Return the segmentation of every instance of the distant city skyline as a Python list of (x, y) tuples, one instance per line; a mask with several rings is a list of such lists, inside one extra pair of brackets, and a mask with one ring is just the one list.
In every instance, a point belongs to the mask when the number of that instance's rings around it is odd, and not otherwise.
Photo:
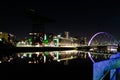
[(30, 18), (29, 18), (25, 15), (25, 11), (26, 9), (30, 9), (37, 10), (40, 15), (43, 16), (47, 17), (51, 19), (55, 20), (55, 22), (47, 23), (44, 25), (46, 33), (47, 32), (57, 34), (61, 33), (65, 31), (69, 31), (72, 35), (76, 36), (93, 37), (91, 36), (98, 32), (107, 32), (111, 34), (117, 38), (120, 39), (119, 35), (120, 35), (119, 31), (120, 31), (119, 27), (120, 25), (120, 7), (118, 3), (109, 1), (108, 3), (107, 1), (101, 2), (97, 1), (97, 2), (88, 1), (84, 2), (85, 1), (79, 2), (42, 2), (30, 1), (28, 2), (14, 3), (14, 4), (7, 2), (4, 4), (1, 3), (0, 6), (1, 13), (0, 14), (0, 31), (11, 33), (15, 35), (20, 38), (24, 38), (32, 29), (32, 22)]

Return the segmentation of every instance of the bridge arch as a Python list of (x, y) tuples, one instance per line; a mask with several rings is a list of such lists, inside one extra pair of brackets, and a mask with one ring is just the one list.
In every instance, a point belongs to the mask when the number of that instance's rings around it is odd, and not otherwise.
[(109, 33), (105, 32), (97, 32), (97, 33), (93, 35), (91, 39), (89, 40), (88, 45), (89, 46), (90, 46), (95, 37), (101, 34), (103, 34), (109, 36), (114, 39), (116, 44), (118, 44), (118, 42), (114, 37), (114, 36)]
[[(101, 34), (109, 36), (116, 41), (115, 42), (118, 46), (119, 43), (116, 38), (114, 38), (114, 36), (109, 33), (105, 32), (97, 32), (97, 33), (93, 35), (91, 39), (89, 40), (88, 45), (89, 46), (91, 46), (91, 44), (95, 37)], [(92, 62), (95, 63), (95, 61), (94, 61), (90, 52), (88, 52), (88, 55)]]

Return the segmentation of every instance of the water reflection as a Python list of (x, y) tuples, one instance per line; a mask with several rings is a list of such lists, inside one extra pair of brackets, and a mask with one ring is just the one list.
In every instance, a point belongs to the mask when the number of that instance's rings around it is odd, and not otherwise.
[(5, 56), (1, 55), (0, 58), (0, 63), (18, 63), (22, 64), (20, 63), (31, 64), (29, 63), (36, 64), (47, 64), (51, 63), (50, 64), (54, 63), (58, 63), (64, 61), (65, 64), (68, 64), (68, 61), (71, 60), (79, 58), (80, 59), (84, 60), (88, 59), (95, 62), (103, 60), (109, 59), (112, 54), (104, 53), (97, 53), (91, 52), (79, 51), (75, 50), (72, 50), (68, 51), (59, 51), (45, 52), (47, 51), (43, 52), (34, 52), (18, 53), (10, 55), (3, 55)]

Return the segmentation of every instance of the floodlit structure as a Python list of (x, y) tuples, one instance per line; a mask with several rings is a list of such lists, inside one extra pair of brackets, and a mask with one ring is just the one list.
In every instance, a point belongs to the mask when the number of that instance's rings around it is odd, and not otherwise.
[(66, 47), (74, 47), (79, 46), (79, 40), (76, 38), (71, 37), (67, 34), (69, 34), (69, 32), (65, 32), (65, 35), (67, 36), (63, 37), (60, 35), (54, 36), (53, 39), (55, 46)]

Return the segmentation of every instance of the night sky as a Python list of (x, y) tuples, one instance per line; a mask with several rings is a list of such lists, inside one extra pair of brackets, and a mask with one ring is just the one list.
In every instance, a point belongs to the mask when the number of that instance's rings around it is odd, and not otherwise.
[(26, 36), (30, 31), (31, 33), (32, 24), (31, 19), (26, 16), (25, 11), (27, 9), (35, 9), (39, 14), (39, 15), (48, 17), (49, 18), (54, 20), (56, 20), (50, 23), (47, 23), (43, 26), (45, 26), (45, 31), (47, 32), (51, 32), (55, 34), (63, 33), (65, 31), (69, 31), (72, 37), (73, 36), (81, 36), (90, 37), (97, 32), (102, 31), (104, 31), (110, 33), (115, 36), (115, 37), (120, 39), (120, 9), (119, 2), (111, 1), (101, 2), (91, 1), (91, 0), (83, 2), (46, 2), (35, 2), (35, 0), (34, 1), (18, 2), (13, 2), (15, 3), (10, 2), (2, 3), (0, 5), (0, 31), (11, 33), (15, 35), (20, 38), (22, 38)]

